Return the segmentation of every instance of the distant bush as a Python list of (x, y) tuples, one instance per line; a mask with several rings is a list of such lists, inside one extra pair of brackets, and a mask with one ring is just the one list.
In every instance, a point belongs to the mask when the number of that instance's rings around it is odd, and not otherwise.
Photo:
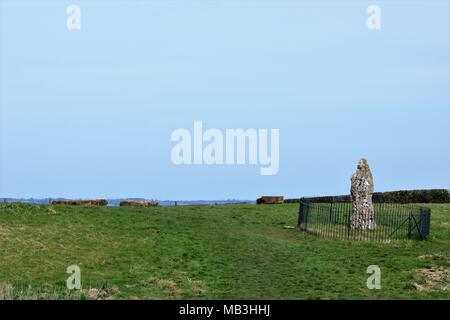
[(53, 205), (73, 205), (92, 206), (107, 206), (108, 204), (107, 200), (103, 199), (87, 200), (70, 200), (66, 199), (64, 200), (55, 200), (51, 201), (52, 206)]
[(380, 202), (403, 203), (450, 203), (450, 198), (449, 191), (444, 189), (431, 189), (429, 190), (405, 190), (390, 192), (378, 193), (374, 193), (373, 198), (373, 202)]
[(154, 200), (122, 200), (119, 205), (122, 206), (128, 206), (147, 207), (158, 206), (159, 204), (159, 202)]
[(285, 199), (284, 202), (285, 203), (299, 203), (300, 198), (293, 198), (289, 199)]
[(256, 204), (283, 204), (284, 202), (284, 198), (281, 196), (262, 196), (256, 200)]
[[(375, 192), (373, 195), (373, 202), (394, 203), (450, 203), (450, 197), (449, 190), (443, 189), (430, 189), (428, 190), (405, 190), (386, 192)], [(320, 202), (343, 201), (351, 201), (350, 195), (342, 195), (338, 196), (307, 197), (307, 199), (312, 202)], [(298, 203), (300, 199), (285, 199), (284, 203)]]

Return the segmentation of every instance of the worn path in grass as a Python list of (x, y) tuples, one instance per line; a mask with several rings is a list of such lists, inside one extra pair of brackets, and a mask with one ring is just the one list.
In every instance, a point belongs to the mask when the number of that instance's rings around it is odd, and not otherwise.
[[(13, 204), (0, 204), (0, 286), (19, 288), (31, 286), (32, 290), (64, 290), (67, 277), (66, 267), (75, 264), (81, 267), (83, 288), (97, 288), (108, 293), (100, 297), (119, 299), (319, 299), (449, 299), (450, 237), (450, 204), (429, 204), (432, 209), (431, 237), (425, 242), (407, 241), (390, 244), (377, 244), (326, 239), (283, 227), (296, 225), (298, 204), (274, 205), (238, 205), (135, 208), (131, 207), (80, 207)], [(382, 290), (369, 290), (366, 286), (368, 265), (379, 265), (382, 273)]]

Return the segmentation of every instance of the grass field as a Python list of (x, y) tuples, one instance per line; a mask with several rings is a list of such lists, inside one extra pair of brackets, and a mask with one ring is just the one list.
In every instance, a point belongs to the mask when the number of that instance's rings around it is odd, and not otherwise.
[[(298, 204), (274, 205), (238, 205), (135, 208), (131, 207), (80, 207), (15, 204), (0, 204), (0, 298), (39, 298), (168, 299), (419, 299), (450, 299), (450, 204), (432, 204), (431, 235), (426, 241), (405, 241), (388, 244), (379, 244), (322, 238), (285, 227), (296, 225)], [(65, 288), (67, 276), (66, 268), (74, 263), (81, 268), (83, 291), (69, 292)], [(369, 265), (378, 265), (381, 269), (381, 290), (369, 290), (366, 286), (367, 275), (366, 270)]]

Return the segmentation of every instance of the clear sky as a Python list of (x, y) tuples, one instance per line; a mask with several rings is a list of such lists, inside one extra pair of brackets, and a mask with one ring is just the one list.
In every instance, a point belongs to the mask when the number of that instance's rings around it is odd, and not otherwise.
[[(24, 1), (0, 1), (0, 197), (139, 197), (165, 199), (253, 199), (261, 195), (301, 196), (347, 194), (350, 187), (350, 178), (360, 157), (366, 157), (372, 168), (376, 191), (424, 188), (450, 188), (450, 5), (448, 1), (386, 1), (382, 2), (344, 1)], [(171, 161), (171, 132), (178, 128), (192, 129), (194, 120), (202, 120), (205, 128), (260, 128), (280, 130), (280, 166), (277, 176), (261, 176), (257, 165), (230, 166), (176, 166)], [(68, 31), (66, 7), (75, 3), (81, 7), (81, 30)], [(368, 30), (366, 8), (371, 2), (381, 7), (381, 30)]]

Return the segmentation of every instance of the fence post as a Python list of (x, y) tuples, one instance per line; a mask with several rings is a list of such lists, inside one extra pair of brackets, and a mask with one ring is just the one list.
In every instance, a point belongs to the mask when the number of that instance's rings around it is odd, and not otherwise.
[(411, 239), (412, 235), (412, 214), (410, 211), (408, 218), (408, 233), (407, 235), (408, 239)]
[(421, 211), (421, 217), (420, 221), (421, 225), (421, 239), (419, 240), (423, 240), (428, 236), (429, 232), (430, 223), (431, 209), (429, 208), (422, 208)]
[(329, 220), (330, 224), (332, 221), (332, 216), (333, 204), (333, 200), (334, 200), (332, 196), (331, 201), (330, 207)]
[(299, 210), (298, 223), (298, 227), (302, 229), (303, 229), (302, 226), (305, 222), (305, 217), (306, 205), (304, 197), (299, 200)]

